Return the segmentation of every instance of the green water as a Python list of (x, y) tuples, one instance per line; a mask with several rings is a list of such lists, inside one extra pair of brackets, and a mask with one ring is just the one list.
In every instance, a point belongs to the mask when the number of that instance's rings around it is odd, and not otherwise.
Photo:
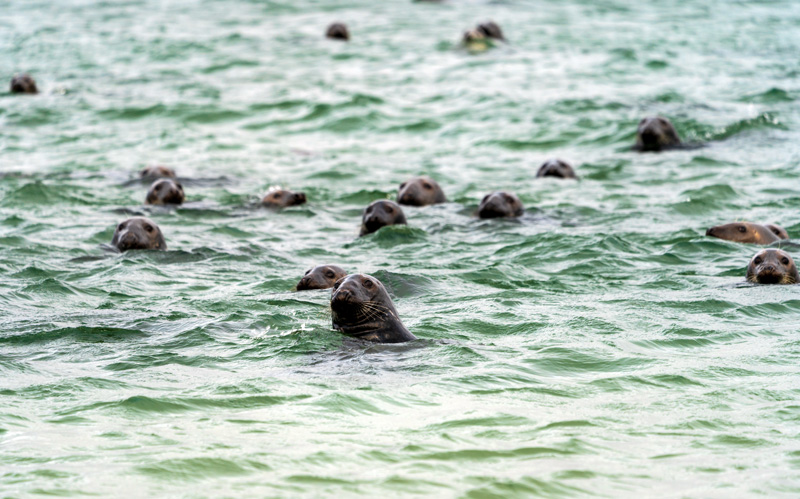
[[(296, 496), (355, 495), (689, 497), (798, 496), (800, 490), (800, 287), (744, 285), (745, 266), (758, 247), (705, 238), (706, 227), (736, 220), (778, 223), (800, 239), (800, 29), (800, 5), (792, 1), (750, 2), (683, 0), (654, 3), (629, 0), (469, 1), (429, 4), (398, 0), (174, 1), (0, 0), (0, 66), (4, 79), (27, 70), (39, 81), (40, 96), (0, 95), (0, 490), (3, 496)], [(420, 341), (404, 345), (365, 345), (345, 340), (330, 328), (329, 291), (290, 292), (305, 270), (321, 262), (372, 274), (388, 285), (401, 318)], [(404, 208), (410, 224), (357, 240), (360, 211), (372, 200), (393, 196), (399, 183), (418, 173), (436, 177), (452, 202), (430, 208)], [(145, 185), (132, 180), (143, 165), (171, 165), (182, 176), (189, 203), (178, 210), (144, 210)], [(117, 223), (136, 212), (147, 213), (164, 231), (169, 252), (103, 252)], [(684, 139), (707, 147), (659, 154), (630, 152), (638, 119), (655, 113), (670, 117)], [(482, 196), (495, 188), (516, 191), (528, 209), (521, 221), (481, 221), (472, 216)], [(511, 44), (478, 55), (458, 49), (460, 33), (486, 18), (500, 23)], [(275, 213), (253, 205), (273, 184), (307, 192), (309, 204)], [(552, 156), (569, 160), (582, 178), (579, 182), (534, 179), (537, 166)], [(325, 25), (337, 19), (350, 24), (350, 44), (323, 39)]]

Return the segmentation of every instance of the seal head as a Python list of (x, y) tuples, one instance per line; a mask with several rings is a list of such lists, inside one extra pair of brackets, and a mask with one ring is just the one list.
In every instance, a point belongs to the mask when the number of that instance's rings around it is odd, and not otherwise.
[(417, 339), (403, 324), (386, 290), (381, 282), (374, 277), (364, 274), (352, 274), (337, 281), (334, 285), (331, 297), (332, 325), (334, 329), (346, 335), (370, 341), (384, 343), (400, 343)]
[(155, 205), (179, 205), (184, 202), (185, 197), (182, 185), (174, 180), (169, 178), (164, 178), (154, 182), (149, 189), (146, 199), (146, 204)]
[(764, 245), (768, 245), (781, 240), (770, 229), (763, 225), (746, 222), (736, 222), (713, 227), (707, 230), (705, 235), (735, 242)]
[(363, 236), (375, 232), (384, 226), (393, 225), (403, 225), (407, 224), (405, 216), (399, 205), (392, 201), (386, 200), (378, 200), (370, 204), (364, 211), (362, 215), (362, 224), (359, 236)]
[(480, 218), (491, 218), (518, 217), (522, 215), (524, 211), (523, 205), (517, 196), (512, 193), (504, 191), (496, 191), (485, 196), (482, 200), (479, 207), (478, 214)]
[(348, 275), (347, 272), (340, 267), (333, 265), (323, 265), (312, 268), (305, 272), (304, 276), (298, 283), (296, 287), (297, 291), (320, 289), (328, 289), (333, 287), (336, 281)]
[(160, 250), (166, 250), (167, 246), (162, 233), (158, 226), (148, 218), (142, 217), (135, 217), (126, 220), (118, 225), (115, 231), (111, 244), (122, 252), (129, 250), (141, 249)]
[(332, 39), (347, 41), (351, 38), (347, 27), (344, 23), (336, 22), (328, 26), (326, 33), (326, 37)]
[(38, 90), (34, 80), (28, 73), (15, 75), (12, 79), (10, 85), (10, 93), (38, 94)]
[(536, 177), (551, 177), (576, 179), (577, 175), (571, 165), (564, 161), (559, 159), (551, 159), (542, 164), (537, 173)]
[(783, 228), (774, 224), (766, 224), (765, 226), (772, 232), (782, 240), (788, 240), (789, 238), (788, 232)]
[(141, 170), (139, 173), (140, 178), (147, 180), (153, 180), (161, 178), (177, 178), (174, 170), (165, 166), (155, 165), (157, 166), (148, 166)]
[(443, 203), (447, 201), (446, 197), (444, 193), (437, 182), (426, 176), (423, 176), (410, 179), (400, 185), (397, 197), (397, 202), (404, 205), (421, 206)]
[(486, 38), (491, 38), (503, 41), (507, 41), (506, 40), (500, 27), (496, 23), (492, 21), (487, 21), (489, 22), (482, 23), (477, 26), (476, 30), (483, 34)]
[(656, 152), (675, 147), (681, 145), (681, 141), (674, 127), (670, 121), (665, 118), (656, 116), (643, 118), (638, 125), (635, 149), (643, 152), (648, 151)]
[(764, 284), (796, 284), (800, 279), (796, 266), (792, 258), (786, 252), (776, 249), (765, 249), (756, 254), (749, 263), (746, 276), (749, 282)]
[(261, 203), (264, 206), (272, 208), (281, 208), (305, 204), (307, 200), (305, 193), (301, 192), (295, 192), (279, 189), (275, 189), (270, 191), (262, 198)]

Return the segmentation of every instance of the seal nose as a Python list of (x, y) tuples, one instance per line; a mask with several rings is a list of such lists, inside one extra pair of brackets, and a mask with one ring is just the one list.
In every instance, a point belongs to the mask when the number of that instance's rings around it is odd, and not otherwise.
[(299, 282), (297, 287), (299, 288), (297, 289), (303, 289), (308, 287), (309, 281), (308, 277), (303, 277)]
[(713, 236), (714, 234), (714, 227), (707, 229), (706, 234), (706, 236)]
[(766, 273), (774, 273), (776, 269), (773, 265), (767, 265), (763, 267), (763, 272)]

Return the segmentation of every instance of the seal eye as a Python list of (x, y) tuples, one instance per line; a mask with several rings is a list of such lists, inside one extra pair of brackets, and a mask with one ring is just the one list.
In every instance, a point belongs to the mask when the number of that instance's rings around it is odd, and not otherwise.
[(311, 269), (307, 270), (304, 274), (304, 275), (308, 275), (310, 273)]
[(754, 262), (756, 265), (761, 264), (763, 260), (759, 257), (756, 257), (754, 260)]
[(742, 233), (745, 233), (747, 230), (745, 226), (739, 226), (737, 230)]
[(513, 203), (513, 199), (510, 195), (506, 194), (503, 195), (505, 196), (503, 196), (506, 202), (511, 203)]
[(334, 283), (333, 289), (338, 289), (340, 287), (342, 280), (342, 279), (338, 280)]
[(391, 206), (387, 206), (386, 209), (387, 213), (391, 213), (390, 214), (394, 212), (393, 208)]
[(789, 265), (789, 259), (785, 257), (781, 259), (781, 262), (785, 265)]
[(278, 192), (274, 193), (272, 197), (275, 199), (279, 199), (280, 197), (280, 193), (276, 193)]
[(482, 199), (481, 203), (486, 203), (490, 196), (488, 195), (487, 195)]
[(424, 188), (429, 190), (433, 188), (431, 184), (426, 182), (422, 184)]
[(334, 278), (335, 276), (334, 272), (333, 272), (329, 270), (329, 271), (326, 272), (326, 276), (329, 278)]
[(159, 184), (155, 186), (154, 190), (156, 191), (160, 191), (162, 187), (163, 184)]
[(406, 187), (407, 183), (408, 182), (405, 182), (400, 185), (400, 189), (402, 189)]
[(146, 224), (144, 227), (144, 229), (148, 232), (153, 232), (153, 226), (149, 224)]
[(366, 288), (372, 288), (373, 286), (373, 282), (370, 280), (366, 280), (363, 282), (363, 286)]
[(121, 223), (117, 228), (118, 231), (122, 231), (124, 229), (125, 225), (124, 223)]

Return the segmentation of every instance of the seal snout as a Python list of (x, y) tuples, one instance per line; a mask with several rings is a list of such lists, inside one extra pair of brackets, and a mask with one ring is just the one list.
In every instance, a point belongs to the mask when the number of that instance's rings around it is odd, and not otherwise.
[(708, 229), (707, 230), (705, 235), (715, 237), (715, 229), (716, 228), (712, 227)]

